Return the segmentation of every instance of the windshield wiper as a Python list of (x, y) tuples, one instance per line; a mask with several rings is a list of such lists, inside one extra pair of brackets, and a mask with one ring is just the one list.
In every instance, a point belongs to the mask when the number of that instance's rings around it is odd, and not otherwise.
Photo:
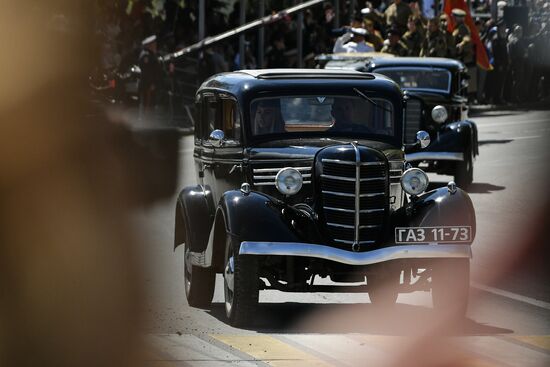
[(372, 104), (378, 108), (379, 108), (386, 112), (392, 112), (391, 109), (388, 109), (378, 104), (372, 99), (366, 95), (356, 88), (353, 88), (353, 89), (359, 96), (368, 101)]

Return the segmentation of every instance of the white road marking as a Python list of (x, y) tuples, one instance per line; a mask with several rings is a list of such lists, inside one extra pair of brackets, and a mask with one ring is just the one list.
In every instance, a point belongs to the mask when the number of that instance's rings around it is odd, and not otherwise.
[(518, 301), (549, 310), (550, 310), (550, 303), (532, 298), (525, 296), (520, 295), (507, 291), (492, 287), (477, 283), (473, 283), (470, 285), (474, 288), (490, 293), (511, 299)]

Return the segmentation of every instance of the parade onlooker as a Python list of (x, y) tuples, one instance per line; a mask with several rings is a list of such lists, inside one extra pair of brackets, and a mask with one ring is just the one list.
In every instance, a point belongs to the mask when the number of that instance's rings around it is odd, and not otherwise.
[(343, 35), (337, 38), (333, 49), (333, 53), (349, 53), (366, 52), (370, 52), (374, 51), (374, 46), (366, 42), (367, 29), (361, 28), (349, 28), (347, 32)]
[(157, 48), (157, 40), (155, 35), (145, 38), (142, 43), (143, 49), (139, 57), (139, 65), (141, 72), (138, 89), (140, 102), (140, 112), (143, 113), (148, 111), (154, 107), (156, 102), (156, 91), (162, 80), (162, 68), (158, 59)]
[(384, 42), (385, 44), (381, 51), (382, 52), (392, 54), (396, 56), (407, 56), (409, 51), (407, 47), (401, 40), (401, 34), (398, 28), (393, 27), (388, 32), (388, 39)]
[(407, 46), (408, 50), (408, 56), (419, 56), (422, 45), (424, 33), (421, 29), (422, 25), (419, 17), (414, 16), (410, 16), (407, 25), (408, 31), (403, 35), (402, 39), (403, 43)]
[(453, 36), (451, 32), (448, 31), (448, 17), (446, 13), (442, 13), (439, 18), (440, 30), (443, 33), (445, 37), (447, 48), (446, 56), (444, 57), (453, 58), (456, 56), (456, 52), (455, 41)]
[(380, 51), (382, 49), (384, 40), (379, 30), (375, 29), (373, 21), (369, 19), (365, 19), (364, 22), (365, 28), (367, 31), (367, 36), (366, 38), (367, 42), (371, 43), (376, 51)]
[(386, 26), (388, 29), (395, 28), (401, 32), (405, 32), (407, 28), (407, 24), (408, 18), (412, 15), (412, 11), (408, 4), (405, 3), (401, 0), (394, 0), (393, 4), (388, 7), (384, 13), (386, 21)]
[(280, 33), (276, 33), (273, 37), (270, 47), (267, 49), (265, 57), (267, 61), (267, 68), (279, 68), (288, 67), (288, 63), (287, 59), (285, 55), (286, 47), (284, 37), (284, 35)]
[(490, 90), (490, 96), (492, 100), (492, 103), (499, 104), (504, 103), (504, 86), (506, 83), (508, 73), (507, 73), (509, 66), (509, 57), (507, 43), (507, 33), (506, 26), (503, 20), (500, 20), (497, 24), (497, 31), (491, 39), (490, 42), (490, 46), (493, 62), (493, 71), (489, 75), (491, 83), (487, 83), (492, 86)]
[(440, 30), (439, 22), (439, 18), (433, 18), (428, 21), (428, 31), (426, 37), (423, 42), (421, 47), (420, 56), (427, 57), (445, 57), (447, 53), (448, 47), (447, 49), (446, 37), (444, 33)]
[(456, 58), (463, 62), (464, 64), (468, 65), (472, 65), (475, 59), (474, 56), (473, 44), (471, 36), (471, 32), (467, 25), (464, 22), (466, 14), (465, 10), (459, 9), (453, 9), (452, 12), (455, 24), (454, 30), (452, 34), (453, 36), (456, 49)]

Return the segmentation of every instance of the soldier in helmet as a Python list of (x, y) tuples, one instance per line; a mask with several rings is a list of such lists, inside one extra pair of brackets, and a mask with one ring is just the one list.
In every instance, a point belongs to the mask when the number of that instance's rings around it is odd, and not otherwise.
[(409, 52), (407, 47), (401, 40), (401, 34), (398, 28), (394, 27), (387, 32), (389, 38), (384, 42), (385, 44), (381, 51), (381, 52), (386, 53), (392, 54), (396, 56), (407, 56)]
[(446, 13), (442, 13), (440, 16), (439, 20), (440, 30), (445, 37), (447, 47), (447, 51), (445, 57), (452, 58), (456, 57), (456, 51), (454, 38), (452, 34), (448, 31), (448, 17)]
[(423, 42), (421, 47), (420, 56), (425, 57), (446, 57), (447, 53), (447, 49), (446, 37), (444, 33), (440, 30), (439, 19), (437, 18), (433, 18), (428, 21), (428, 31), (426, 36)]
[(456, 8), (452, 10), (452, 14), (455, 22), (455, 28), (452, 34), (454, 39), (456, 51), (456, 58), (463, 62), (464, 64), (468, 65), (472, 65), (474, 62), (474, 57), (473, 42), (471, 36), (471, 32), (467, 25), (464, 22), (466, 14), (464, 10)]

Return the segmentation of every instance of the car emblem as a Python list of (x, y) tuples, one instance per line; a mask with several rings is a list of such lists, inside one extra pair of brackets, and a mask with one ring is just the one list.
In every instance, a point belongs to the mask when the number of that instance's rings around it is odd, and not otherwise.
[(317, 97), (318, 102), (321, 104), (326, 100), (326, 97)]

